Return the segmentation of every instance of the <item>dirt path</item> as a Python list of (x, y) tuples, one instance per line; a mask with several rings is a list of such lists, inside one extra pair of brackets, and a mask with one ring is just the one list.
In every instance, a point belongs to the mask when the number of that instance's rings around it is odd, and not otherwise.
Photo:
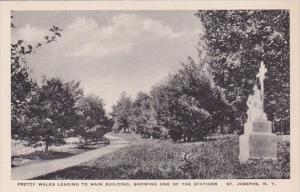
[(119, 134), (109, 133), (104, 136), (110, 140), (110, 145), (97, 149), (89, 151), (63, 159), (52, 160), (46, 161), (39, 163), (28, 165), (12, 168), (11, 177), (14, 180), (20, 180), (29, 179), (40, 176), (60, 170), (67, 168), (92, 160), (96, 159), (105, 155), (116, 151), (132, 144), (137, 140), (129, 135), (123, 136)]

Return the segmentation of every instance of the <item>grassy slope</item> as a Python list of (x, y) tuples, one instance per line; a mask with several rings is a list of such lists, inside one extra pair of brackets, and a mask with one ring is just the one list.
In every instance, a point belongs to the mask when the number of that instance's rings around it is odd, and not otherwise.
[[(175, 144), (168, 141), (154, 140), (149, 139), (140, 144), (123, 149), (115, 153), (106, 156), (95, 161), (86, 163), (47, 175), (36, 179), (188, 179), (212, 179), (217, 178), (221, 179), (240, 178), (289, 178), (289, 142), (285, 141), (281, 141), (278, 146), (278, 161), (266, 160), (252, 160), (245, 164), (240, 164), (238, 160), (238, 137), (227, 137), (227, 138), (203, 142), (180, 144)], [(189, 154), (184, 160), (184, 154)]]

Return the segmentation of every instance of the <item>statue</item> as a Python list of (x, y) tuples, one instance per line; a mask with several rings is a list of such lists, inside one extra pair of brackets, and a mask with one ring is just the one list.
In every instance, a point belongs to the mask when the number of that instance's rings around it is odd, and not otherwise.
[(263, 62), (262, 61), (258, 73), (256, 76), (259, 80), (260, 90), (257, 85), (254, 85), (253, 90), (253, 94), (248, 96), (247, 104), (248, 108), (247, 115), (248, 115), (246, 123), (244, 125), (244, 134), (240, 136), (239, 140), (240, 140), (239, 144), (240, 148), (240, 154), (239, 158), (241, 162), (245, 162), (250, 158), (254, 158), (258, 159), (262, 158), (273, 159), (275, 160), (277, 155), (277, 139), (276, 135), (272, 133), (272, 126), (271, 122), (267, 120), (267, 117), (264, 111), (264, 84), (265, 74), (267, 70)]
[(252, 122), (256, 120), (267, 120), (266, 114), (264, 112), (264, 84), (265, 74), (267, 71), (263, 62), (261, 62), (261, 66), (260, 66), (258, 74), (256, 76), (259, 80), (261, 90), (260, 88), (259, 90), (257, 85), (254, 85), (253, 90), (254, 94), (249, 96), (247, 102), (248, 109), (247, 114), (248, 116), (247, 123)]
[(266, 120), (266, 116), (263, 110), (263, 101), (261, 100), (262, 96), (261, 96), (262, 94), (260, 90), (258, 88), (256, 84), (253, 89), (254, 93), (254, 94), (249, 96), (247, 102), (248, 109), (247, 114), (248, 115), (247, 122), (251, 122), (255, 120), (262, 119)]

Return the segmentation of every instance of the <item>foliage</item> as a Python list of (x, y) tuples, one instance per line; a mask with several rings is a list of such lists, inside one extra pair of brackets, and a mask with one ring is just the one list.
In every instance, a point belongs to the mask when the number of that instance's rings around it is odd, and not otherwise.
[(104, 101), (97, 96), (93, 95), (89, 95), (85, 97), (82, 97), (79, 101), (77, 105), (78, 111), (79, 114), (82, 115), (83, 119), (82, 118), (84, 124), (89, 127), (92, 127), (99, 124), (104, 124), (108, 121), (108, 117), (107, 119), (104, 108)]
[(111, 114), (112, 115), (114, 124), (112, 129), (116, 132), (121, 131), (125, 132), (125, 133), (129, 131), (130, 127), (130, 120), (132, 113), (132, 101), (130, 97), (126, 95), (126, 92), (122, 92), (122, 93), (119, 99), (116, 104), (112, 107), (113, 110)]
[(64, 143), (64, 139), (66, 136), (66, 131), (71, 129), (75, 127), (78, 117), (76, 113), (76, 103), (82, 95), (83, 93), (79, 86), (79, 82), (72, 81), (70, 82), (64, 82), (58, 78), (53, 78), (47, 79), (45, 77), (41, 85), (37, 87), (32, 98), (30, 102), (30, 107), (28, 111), (26, 111), (26, 117), (28, 117), (26, 124), (22, 127), (23, 129), (23, 134), (21, 139), (24, 139), (30, 143), (27, 144), (35, 146), (36, 144), (45, 143), (45, 150), (47, 153), (48, 146), (55, 145), (59, 145)]
[[(12, 129), (12, 136), (18, 138), (18, 134), (22, 134), (20, 128), (24, 125), (24, 121), (27, 117), (26, 118), (25, 113), (29, 108), (29, 104), (33, 96), (35, 90), (37, 86), (37, 82), (31, 77), (30, 67), (26, 64), (26, 56), (35, 52), (37, 48), (41, 47), (56, 40), (61, 34), (62, 29), (56, 26), (54, 26), (49, 30), (50, 34), (45, 37), (45, 42), (37, 42), (36, 45), (25, 44), (24, 40), (17, 40), (11, 44), (11, 107)], [(11, 22), (11, 28), (12, 30), (17, 27)], [(13, 19), (13, 16), (10, 17)]]
[(206, 135), (213, 131), (213, 127), (214, 127), (222, 122), (224, 118), (228, 116), (226, 112), (227, 108), (228, 108), (224, 100), (222, 100), (222, 94), (214, 84), (208, 69), (208, 67), (204, 61), (197, 64), (189, 56), (187, 64), (182, 64), (182, 68), (178, 70), (175, 74), (169, 76), (168, 81), (164, 84), (159, 85), (153, 88), (150, 95), (153, 97), (154, 108), (157, 114), (158, 120), (158, 124), (169, 129), (169, 133), (172, 139), (176, 141), (182, 139), (185, 141), (204, 139)]
[(79, 134), (85, 141), (85, 143), (86, 145), (89, 141), (96, 142), (105, 140), (103, 136), (109, 131), (108, 127), (104, 125), (97, 125), (91, 128), (86, 127), (82, 130), (80, 130)]
[(193, 143), (177, 144), (159, 140), (149, 140), (145, 143), (125, 148), (117, 152), (87, 163), (43, 176), (35, 179), (128, 179), (245, 179), (286, 179), (290, 178), (290, 165), (281, 162), (286, 162), (286, 157), (289, 157), (288, 145), (289, 141), (280, 142), (278, 148), (278, 161), (266, 160), (251, 160), (245, 164), (241, 164), (238, 159), (238, 139), (235, 135), (230, 137), (221, 138), (214, 141)]
[[(56, 26), (49, 29), (49, 34), (44, 37), (44, 41), (33, 44), (25, 44), (26, 40), (18, 40), (11, 44), (11, 71), (12, 96), (11, 101), (12, 111), (12, 138), (26, 140), (30, 146), (39, 146), (45, 143), (45, 151), (48, 152), (48, 146), (55, 145), (59, 145), (64, 143), (64, 138), (75, 134), (83, 136), (85, 140), (98, 138), (102, 139), (104, 134), (110, 130), (111, 122), (106, 115), (103, 106), (103, 101), (97, 97), (92, 95), (82, 98), (83, 92), (79, 87), (79, 82), (72, 81), (70, 82), (64, 82), (58, 78), (44, 78), (42, 83), (33, 80), (29, 67), (26, 62), (26, 55), (34, 53), (40, 48), (54, 41), (61, 36), (62, 29)], [(11, 22), (11, 28), (13, 29), (17, 27)]]
[(77, 128), (76, 126), (76, 133), (82, 137), (83, 137), (86, 142), (89, 140), (99, 140), (103, 139), (103, 135), (110, 130), (108, 117), (107, 117), (104, 109), (104, 105), (103, 100), (98, 97), (94, 95), (88, 95), (90, 96), (82, 97), (77, 104), (77, 113), (79, 117), (79, 124)]
[(230, 11), (224, 10), (201, 10), (196, 14), (201, 21), (205, 29), (205, 33), (200, 37), (199, 48), (205, 47), (213, 74), (215, 83), (224, 89), (224, 93), (226, 98), (235, 110), (233, 114), (239, 119), (241, 124), (246, 120), (246, 101), (249, 94), (251, 94), (253, 86), (256, 82), (256, 76), (261, 61), (263, 61), (268, 70), (265, 81), (265, 110), (269, 120), (284, 121), (289, 121), (290, 114), (289, 107), (290, 89), (289, 62), (290, 58), (289, 53), (289, 10), (234, 10)]
[(148, 137), (153, 136), (151, 137), (159, 138), (160, 133), (160, 129), (158, 127), (156, 119), (156, 113), (153, 108), (152, 104), (152, 100), (150, 96), (148, 94), (141, 92), (139, 92), (136, 97), (136, 98), (133, 103), (133, 110), (131, 118), (131, 126), (135, 133), (144, 135), (144, 136)]

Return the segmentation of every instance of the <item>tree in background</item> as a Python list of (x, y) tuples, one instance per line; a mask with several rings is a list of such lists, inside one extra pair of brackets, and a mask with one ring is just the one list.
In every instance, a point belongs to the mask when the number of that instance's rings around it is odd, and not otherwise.
[(79, 124), (76, 130), (77, 135), (79, 135), (84, 139), (86, 143), (90, 140), (95, 140), (93, 141), (101, 140), (103, 139), (103, 135), (109, 131), (111, 126), (109, 122), (109, 120), (105, 112), (104, 107), (104, 101), (97, 96), (93, 95), (89, 95), (85, 97), (82, 97), (79, 101), (77, 105), (77, 113), (79, 117)]
[(214, 84), (209, 72), (209, 69), (203, 60), (197, 65), (190, 56), (186, 64), (182, 64), (182, 67), (175, 73), (169, 76), (168, 81), (155, 87), (151, 91), (151, 95), (153, 98), (153, 105), (156, 112), (159, 125), (167, 128), (172, 139), (175, 140), (191, 141), (204, 139), (209, 133), (213, 131), (214, 126), (222, 122), (222, 118), (226, 117), (226, 104), (222, 99), (222, 95), (221, 93)]
[(21, 139), (28, 141), (28, 144), (34, 146), (41, 144), (45, 144), (45, 152), (48, 153), (48, 147), (52, 145), (59, 145), (64, 144), (64, 138), (67, 137), (67, 130), (74, 129), (77, 124), (78, 119), (78, 115), (76, 113), (76, 104), (78, 100), (82, 97), (83, 91), (79, 87), (79, 82), (72, 81), (70, 82), (64, 82), (58, 78), (44, 78), (42, 84), (36, 89), (30, 102), (30, 107), (26, 114), (27, 122), (25, 126), (23, 127), (22, 132), (25, 133)]
[(122, 92), (120, 97), (116, 104), (112, 106), (112, 111), (111, 116), (112, 114), (114, 124), (112, 129), (116, 132), (121, 131), (122, 131), (125, 133), (127, 133), (130, 129), (130, 122), (133, 110), (132, 107), (133, 106), (132, 101), (130, 97), (126, 95), (126, 92)]
[(234, 10), (230, 11), (210, 10), (201, 10), (196, 14), (201, 21), (205, 29), (204, 35), (200, 37), (199, 47), (205, 47), (209, 58), (208, 60), (212, 69), (215, 83), (222, 88), (227, 100), (232, 106), (236, 118), (240, 121), (241, 126), (246, 119), (246, 112), (247, 108), (246, 103), (249, 94), (251, 94), (253, 86), (256, 82), (256, 76), (261, 61), (264, 62), (268, 70), (265, 81), (265, 110), (269, 120), (285, 121), (289, 124), (290, 111), (289, 108), (290, 91), (289, 42), (289, 10)]
[(159, 138), (160, 132), (160, 130), (157, 124), (156, 115), (156, 113), (153, 107), (151, 98), (148, 94), (141, 92), (139, 92), (136, 97), (136, 98), (133, 103), (133, 109), (131, 117), (131, 126), (135, 133), (140, 134), (147, 137)]

